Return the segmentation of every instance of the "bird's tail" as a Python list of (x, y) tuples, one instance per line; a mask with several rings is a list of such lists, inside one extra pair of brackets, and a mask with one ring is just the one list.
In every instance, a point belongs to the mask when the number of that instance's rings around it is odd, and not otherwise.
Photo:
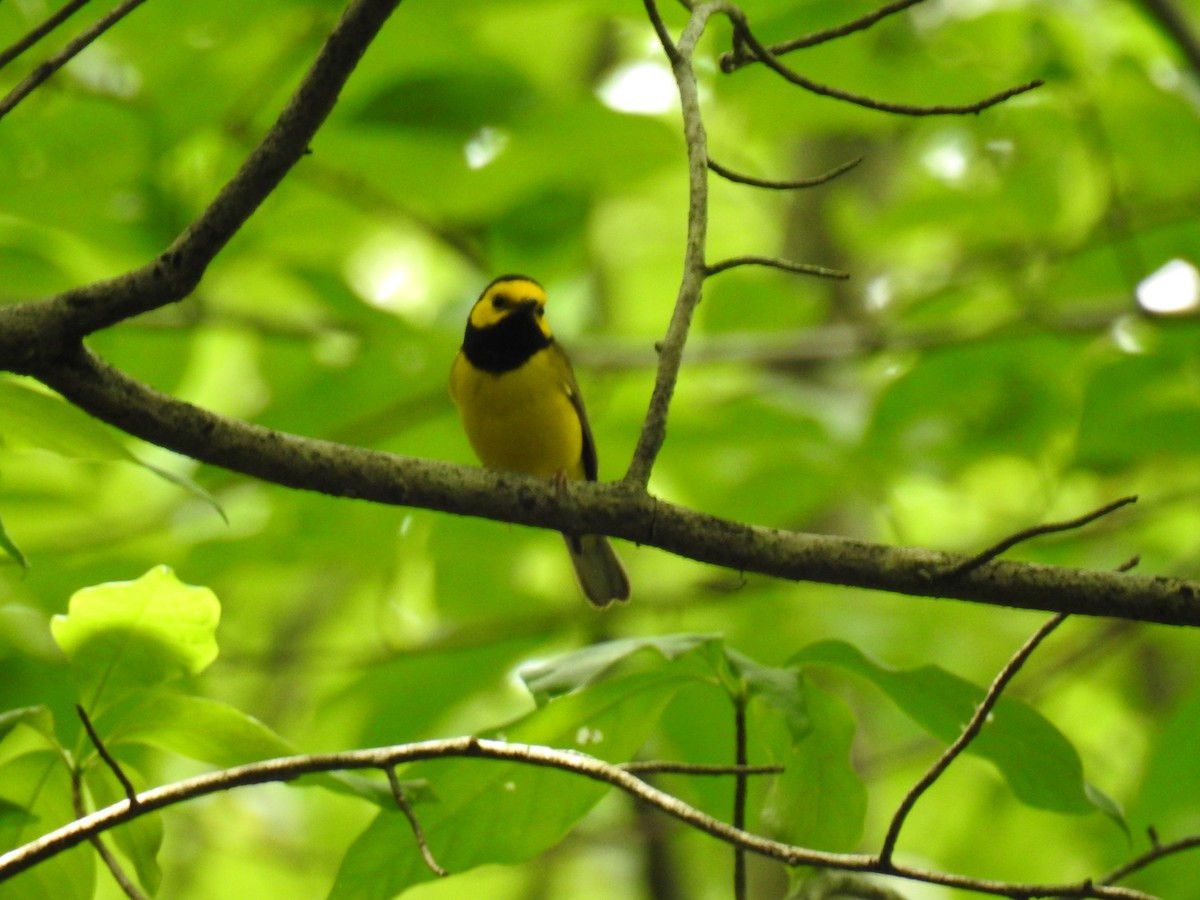
[(630, 584), (626, 571), (612, 546), (606, 537), (594, 535), (575, 536), (564, 535), (579, 584), (588, 601), (598, 607), (605, 607), (614, 601), (627, 601), (630, 595)]

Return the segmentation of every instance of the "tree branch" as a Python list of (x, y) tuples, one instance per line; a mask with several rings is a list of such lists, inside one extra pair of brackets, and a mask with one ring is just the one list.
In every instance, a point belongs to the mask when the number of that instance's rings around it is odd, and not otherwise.
[[(902, 11), (924, 0), (895, 0), (857, 19), (843, 24), (794, 39), (771, 45), (768, 49), (772, 55), (779, 56), (793, 51), (810, 47), (849, 35), (870, 27), (886, 17)], [(720, 69), (728, 74), (748, 64), (760, 61), (756, 56), (744, 54), (744, 44), (739, 43), (734, 51), (724, 53), (720, 58)]]
[(714, 8), (709, 3), (694, 10), (677, 46), (673, 43), (653, 0), (644, 0), (645, 7), (672, 67), (680, 98), (688, 160), (689, 192), (688, 224), (682, 276), (666, 336), (659, 345), (659, 363), (648, 411), (623, 483), (645, 490), (655, 461), (665, 439), (667, 417), (694, 311), (700, 301), (703, 282), (706, 276), (705, 253), (708, 214), (707, 139), (699, 104), (699, 92), (692, 61), (694, 49)]
[(1183, 625), (1200, 626), (1200, 584), (1179, 579), (994, 560), (948, 582), (937, 575), (961, 563), (966, 557), (937, 551), (887, 546), (837, 536), (800, 533), (730, 521), (661, 501), (626, 484), (572, 483), (564, 493), (545, 479), (418, 459), (297, 436), (228, 418), (158, 392), (116, 370), (83, 347), (71, 357), (33, 373), (80, 408), (130, 434), (204, 462), (284, 486), (381, 503), (417, 507), (563, 531), (578, 530), (617, 537), (737, 571), (931, 597), (961, 599), (1002, 606)]
[(881, 112), (917, 117), (945, 115), (965, 115), (976, 114), (1020, 94), (1041, 86), (1045, 82), (1037, 79), (1004, 90), (969, 104), (912, 105), (882, 101), (816, 82), (801, 75), (779, 61), (772, 52), (761, 43), (750, 30), (744, 13), (736, 7), (722, 3), (722, 10), (734, 25), (737, 40), (750, 48), (754, 56), (787, 81), (813, 93)]
[(83, 286), (43, 300), (0, 309), (0, 368), (27, 373), (39, 356), (49, 360), (70, 352), (82, 337), (123, 320), (182, 299), (192, 291), (211, 262), (299, 159), (309, 152), (309, 142), (336, 103), (341, 90), (358, 61), (400, 0), (353, 0), (330, 35), (279, 118), (214, 200), (155, 261), (118, 277)]
[(127, 0), (115, 8), (67, 44), (60, 52), (38, 66), (0, 101), (0, 118), (2, 118), (31, 93), (110, 28), (143, 3), (146, 0)]
[(980, 879), (905, 866), (883, 865), (874, 856), (825, 852), (784, 844), (732, 827), (655, 788), (618, 766), (576, 751), (466, 737), (371, 749), (278, 758), (218, 771), (142, 792), (136, 805), (121, 801), (70, 823), (0, 856), (0, 883), (41, 862), (131, 819), (192, 799), (248, 785), (291, 781), (304, 775), (341, 770), (378, 769), (387, 771), (398, 765), (427, 759), (465, 757), (506, 761), (567, 771), (618, 788), (688, 825), (726, 843), (792, 866), (802, 865), (861, 872), (875, 872), (911, 880), (1006, 897), (1097, 898), (1101, 900), (1152, 900), (1148, 895), (1128, 888), (1098, 885), (1089, 880), (1072, 884), (1029, 884)]
[(979, 734), (1005, 688), (1035, 650), (1067, 617), (1062, 614), (1057, 614), (1044, 623), (1018, 650), (1003, 667), (989, 687), (983, 699), (962, 731), (905, 796), (897, 808), (889, 825), (878, 856), (881, 863), (890, 863), (900, 832), (909, 813), (920, 798), (941, 776), (955, 759), (963, 753)]
[(68, 19), (74, 13), (87, 4), (91, 0), (70, 0), (41, 23), (0, 53), (0, 70), (6, 66)]

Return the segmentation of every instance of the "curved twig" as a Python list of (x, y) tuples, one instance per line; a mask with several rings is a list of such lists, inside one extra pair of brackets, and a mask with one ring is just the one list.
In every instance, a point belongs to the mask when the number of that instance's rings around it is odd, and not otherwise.
[(920, 798), (979, 734), (1006, 686), (1017, 673), (1040, 643), (1066, 619), (1065, 614), (1057, 614), (1044, 623), (1018, 650), (1003, 667), (989, 687), (983, 699), (958, 737), (941, 755), (903, 798), (893, 815), (877, 858), (886, 865), (891, 860), (900, 832), (909, 813)]
[(705, 274), (711, 276), (733, 268), (745, 266), (756, 266), (774, 268), (789, 272), (839, 280), (845, 280), (850, 277), (849, 273), (816, 265), (795, 262), (783, 259), (754, 255), (746, 255), (727, 259), (705, 267)]
[[(816, 32), (790, 40), (771, 45), (768, 49), (775, 56), (780, 56), (793, 51), (818, 45), (868, 28), (885, 18), (917, 4), (924, 0), (895, 0), (859, 18), (835, 27)], [(744, 54), (744, 45), (738, 44), (734, 51), (724, 53), (720, 58), (720, 66), (723, 72), (730, 73), (746, 65), (760, 61), (757, 57)]]
[[(951, 579), (957, 578), (1000, 556), (1015, 545), (1038, 536), (1078, 529), (1125, 506), (1137, 502), (1137, 496), (1126, 496), (1103, 506), (1091, 512), (1067, 521), (1046, 524), (1023, 529), (1007, 537), (980, 553), (960, 563), (940, 577)], [(1138, 563), (1136, 556), (1127, 568), (1131, 568)]]
[(1094, 884), (1091, 880), (1070, 884), (1022, 884), (975, 878), (880, 862), (875, 856), (826, 852), (789, 845), (737, 829), (642, 781), (620, 767), (577, 751), (467, 737), (462, 737), (363, 750), (285, 757), (217, 771), (142, 792), (135, 806), (123, 801), (78, 819), (0, 856), (0, 883), (107, 830), (141, 816), (192, 799), (248, 785), (291, 781), (304, 775), (340, 770), (375, 769), (387, 770), (401, 764), (427, 759), (463, 757), (498, 760), (567, 771), (615, 787), (700, 831), (726, 843), (792, 866), (802, 865), (861, 872), (876, 872), (911, 880), (1006, 897), (1096, 898), (1100, 900), (1152, 900), (1148, 895), (1132, 889)]
[(19, 372), (27, 371), (36, 354), (53, 357), (69, 354), (82, 337), (136, 315), (177, 302), (192, 291), (217, 253), (222, 249), (295, 164), (308, 152), (309, 142), (336, 103), (341, 90), (358, 61), (401, 0), (354, 0), (347, 8), (274, 125), (208, 207), (178, 236), (165, 253), (150, 263), (118, 277), (76, 288), (46, 299), (0, 309), (0, 367)]
[(733, 171), (710, 158), (707, 163), (709, 169), (726, 180), (743, 185), (775, 190), (789, 190), (810, 188), (827, 183), (856, 167), (863, 162), (864, 157), (857, 157), (820, 175), (805, 179), (787, 180), (789, 181), (760, 179)]
[(914, 105), (882, 101), (816, 82), (796, 72), (778, 60), (775, 55), (758, 40), (750, 30), (744, 13), (736, 7), (725, 6), (722, 10), (734, 25), (737, 40), (748, 46), (759, 60), (786, 80), (813, 93), (881, 112), (915, 117), (976, 114), (1044, 84), (1040, 78), (1004, 90), (969, 104)]

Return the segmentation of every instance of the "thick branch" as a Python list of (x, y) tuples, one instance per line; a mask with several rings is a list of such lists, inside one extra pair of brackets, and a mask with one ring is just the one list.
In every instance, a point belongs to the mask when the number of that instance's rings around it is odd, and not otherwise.
[(1019, 884), (980, 879), (901, 866), (881, 866), (872, 856), (822, 852), (784, 844), (734, 828), (643, 782), (619, 766), (580, 753), (538, 746), (464, 737), (365, 750), (274, 759), (207, 774), (140, 793), (134, 805), (125, 800), (74, 821), (0, 857), (0, 883), (37, 864), (111, 828), (145, 814), (201, 796), (248, 785), (290, 781), (307, 774), (340, 770), (371, 769), (390, 770), (398, 765), (433, 758), (467, 757), (505, 761), (568, 771), (621, 789), (692, 827), (725, 842), (793, 866), (803, 865), (863, 872), (883, 872), (903, 878), (1006, 897), (1100, 898), (1104, 900), (1150, 900), (1145, 894), (1125, 888), (1095, 885), (1090, 880), (1075, 884)]
[(188, 295), (199, 281), (210, 262), (308, 150), (310, 141), (333, 107), (350, 73), (400, 0), (356, 0), (350, 4), (280, 116), (245, 162), (214, 200), (155, 261), (123, 275), (77, 288), (41, 301), (0, 309), (0, 367), (15, 371), (28, 371), (38, 357), (48, 359), (69, 351), (79, 338), (128, 318), (177, 301)]
[(607, 534), (718, 566), (790, 579), (852, 586), (923, 596), (960, 599), (1003, 606), (1184, 625), (1200, 625), (1200, 583), (1169, 578), (993, 560), (950, 581), (939, 576), (964, 561), (965, 556), (911, 548), (897, 548), (834, 536), (798, 533), (730, 521), (666, 503), (624, 484), (572, 483), (565, 493), (549, 482), (523, 476), (406, 457), (297, 436), (227, 418), (160, 393), (119, 372), (83, 348), (67, 362), (39, 370), (35, 375), (85, 411), (135, 436), (196, 459), (276, 484), (329, 494), (567, 531)]

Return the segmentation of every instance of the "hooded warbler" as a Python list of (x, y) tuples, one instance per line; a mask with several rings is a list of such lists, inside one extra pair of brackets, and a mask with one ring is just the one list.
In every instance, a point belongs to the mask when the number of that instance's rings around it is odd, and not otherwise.
[[(538, 282), (524, 275), (502, 275), (487, 285), (470, 312), (461, 349), (454, 360), (450, 376), (450, 393), (459, 411), (469, 441), (483, 465), (542, 477), (597, 480), (598, 469), (596, 450), (580, 393), (568, 358), (554, 338), (545, 317), (546, 292)], [(609, 542), (604, 536), (563, 533), (582, 592), (597, 608), (628, 599), (630, 590), (627, 574)]]

